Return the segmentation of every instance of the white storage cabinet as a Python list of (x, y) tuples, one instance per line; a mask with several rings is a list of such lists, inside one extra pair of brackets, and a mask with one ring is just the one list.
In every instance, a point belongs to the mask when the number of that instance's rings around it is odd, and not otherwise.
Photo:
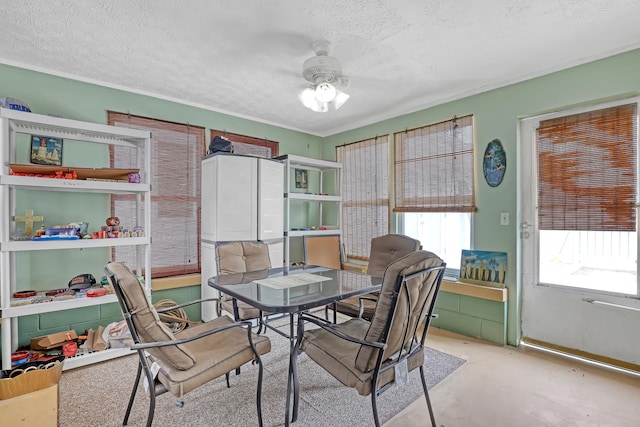
[[(201, 176), (202, 181), (201, 190), (201, 293), (203, 299), (219, 297), (218, 292), (207, 285), (208, 279), (217, 274), (215, 254), (215, 245), (220, 242), (239, 241), (261, 241), (268, 244), (271, 264), (273, 268), (283, 266), (283, 164), (275, 160), (243, 155), (218, 153), (207, 157), (202, 161)], [(216, 317), (216, 305), (212, 302), (204, 302), (202, 306), (202, 320), (209, 321)]]

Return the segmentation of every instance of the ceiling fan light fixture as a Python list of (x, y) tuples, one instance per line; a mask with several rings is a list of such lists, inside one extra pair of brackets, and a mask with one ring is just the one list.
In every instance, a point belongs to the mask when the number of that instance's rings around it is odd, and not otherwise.
[(316, 99), (321, 102), (326, 103), (333, 101), (335, 99), (337, 92), (336, 88), (332, 84), (324, 82), (317, 85), (315, 92)]
[[(305, 107), (310, 109), (315, 112), (327, 112), (329, 109), (329, 105), (333, 106), (335, 110), (339, 109), (349, 98), (350, 96), (327, 83), (322, 83), (321, 85), (308, 87), (302, 90), (297, 94), (300, 101)], [(335, 92), (333, 98), (326, 96), (329, 89), (327, 88), (320, 88), (324, 85), (331, 86)]]
[(342, 73), (340, 63), (336, 58), (329, 56), (331, 45), (328, 41), (318, 41), (313, 44), (313, 48), (316, 54), (316, 56), (307, 59), (303, 65), (303, 78), (313, 84), (299, 92), (298, 97), (305, 107), (317, 112), (325, 112), (329, 110), (329, 103), (337, 110), (349, 99), (349, 95), (337, 89), (336, 85), (347, 85), (348, 79)]

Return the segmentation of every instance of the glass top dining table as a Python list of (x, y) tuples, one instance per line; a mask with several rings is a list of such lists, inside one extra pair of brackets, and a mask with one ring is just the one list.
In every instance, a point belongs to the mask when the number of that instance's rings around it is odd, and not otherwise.
[[(325, 309), (325, 320), (329, 320), (326, 308), (340, 300), (381, 290), (382, 278), (346, 271), (314, 266), (291, 266), (293, 267), (274, 268), (256, 271), (215, 276), (208, 279), (208, 285), (223, 293), (269, 314), (258, 319), (260, 324), (290, 340), (290, 350), (294, 351), (295, 332), (294, 334), (295, 315), (302, 312), (308, 313), (314, 309)], [(269, 318), (276, 314), (289, 315), (289, 334), (269, 324)], [(288, 387), (298, 383), (295, 379), (296, 373), (290, 362)], [(285, 414), (285, 426), (289, 426), (289, 402), (287, 400)], [(334, 305), (333, 322), (336, 323), (336, 313)]]
[(342, 299), (379, 290), (382, 282), (380, 278), (347, 271), (314, 266), (291, 266), (293, 267), (274, 268), (243, 273), (226, 274), (212, 277), (208, 279), (208, 285), (227, 295), (237, 299), (265, 312), (286, 314), (297, 313), (328, 305)]

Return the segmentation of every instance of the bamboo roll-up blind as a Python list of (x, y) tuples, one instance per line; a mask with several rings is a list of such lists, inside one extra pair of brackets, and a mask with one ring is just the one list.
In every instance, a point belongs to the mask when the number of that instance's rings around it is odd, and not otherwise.
[[(205, 151), (205, 131), (203, 127), (148, 118), (109, 111), (108, 116), (109, 124), (138, 129), (150, 130), (152, 135), (151, 148), (151, 161), (152, 173), (150, 178), (151, 188), (152, 258), (152, 268), (151, 277), (155, 278), (196, 273), (200, 271), (199, 251), (200, 221), (200, 164)], [(135, 196), (114, 193), (111, 197), (112, 215), (120, 217), (122, 226), (131, 230), (137, 225), (128, 221), (135, 216)], [(135, 168), (135, 153), (130, 147), (114, 146), (111, 153), (112, 166), (118, 168)], [(114, 260), (130, 262), (135, 259), (135, 252), (132, 248), (126, 246), (114, 248)]]
[(394, 137), (395, 204), (394, 212), (476, 212), (474, 185), (473, 115), (469, 115), (422, 127), (396, 133)]
[(371, 238), (389, 233), (389, 135), (385, 135), (336, 147), (336, 158), (342, 165), (341, 187), (342, 203), (342, 233), (345, 252), (348, 258), (364, 260), (368, 259)]
[(541, 121), (536, 133), (536, 142), (538, 166), (538, 220), (540, 230), (630, 231), (636, 231), (637, 169), (637, 108), (635, 103)]

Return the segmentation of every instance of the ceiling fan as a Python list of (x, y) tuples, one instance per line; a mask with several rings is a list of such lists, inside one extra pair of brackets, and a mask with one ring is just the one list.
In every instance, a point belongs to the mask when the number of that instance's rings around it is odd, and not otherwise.
[(302, 104), (313, 111), (320, 112), (328, 112), (330, 104), (337, 110), (349, 99), (349, 95), (339, 90), (336, 86), (346, 86), (348, 83), (348, 78), (342, 75), (341, 65), (337, 58), (330, 56), (331, 43), (324, 40), (313, 42), (312, 47), (316, 56), (307, 59), (303, 64), (303, 76), (311, 85), (299, 92), (298, 96)]

